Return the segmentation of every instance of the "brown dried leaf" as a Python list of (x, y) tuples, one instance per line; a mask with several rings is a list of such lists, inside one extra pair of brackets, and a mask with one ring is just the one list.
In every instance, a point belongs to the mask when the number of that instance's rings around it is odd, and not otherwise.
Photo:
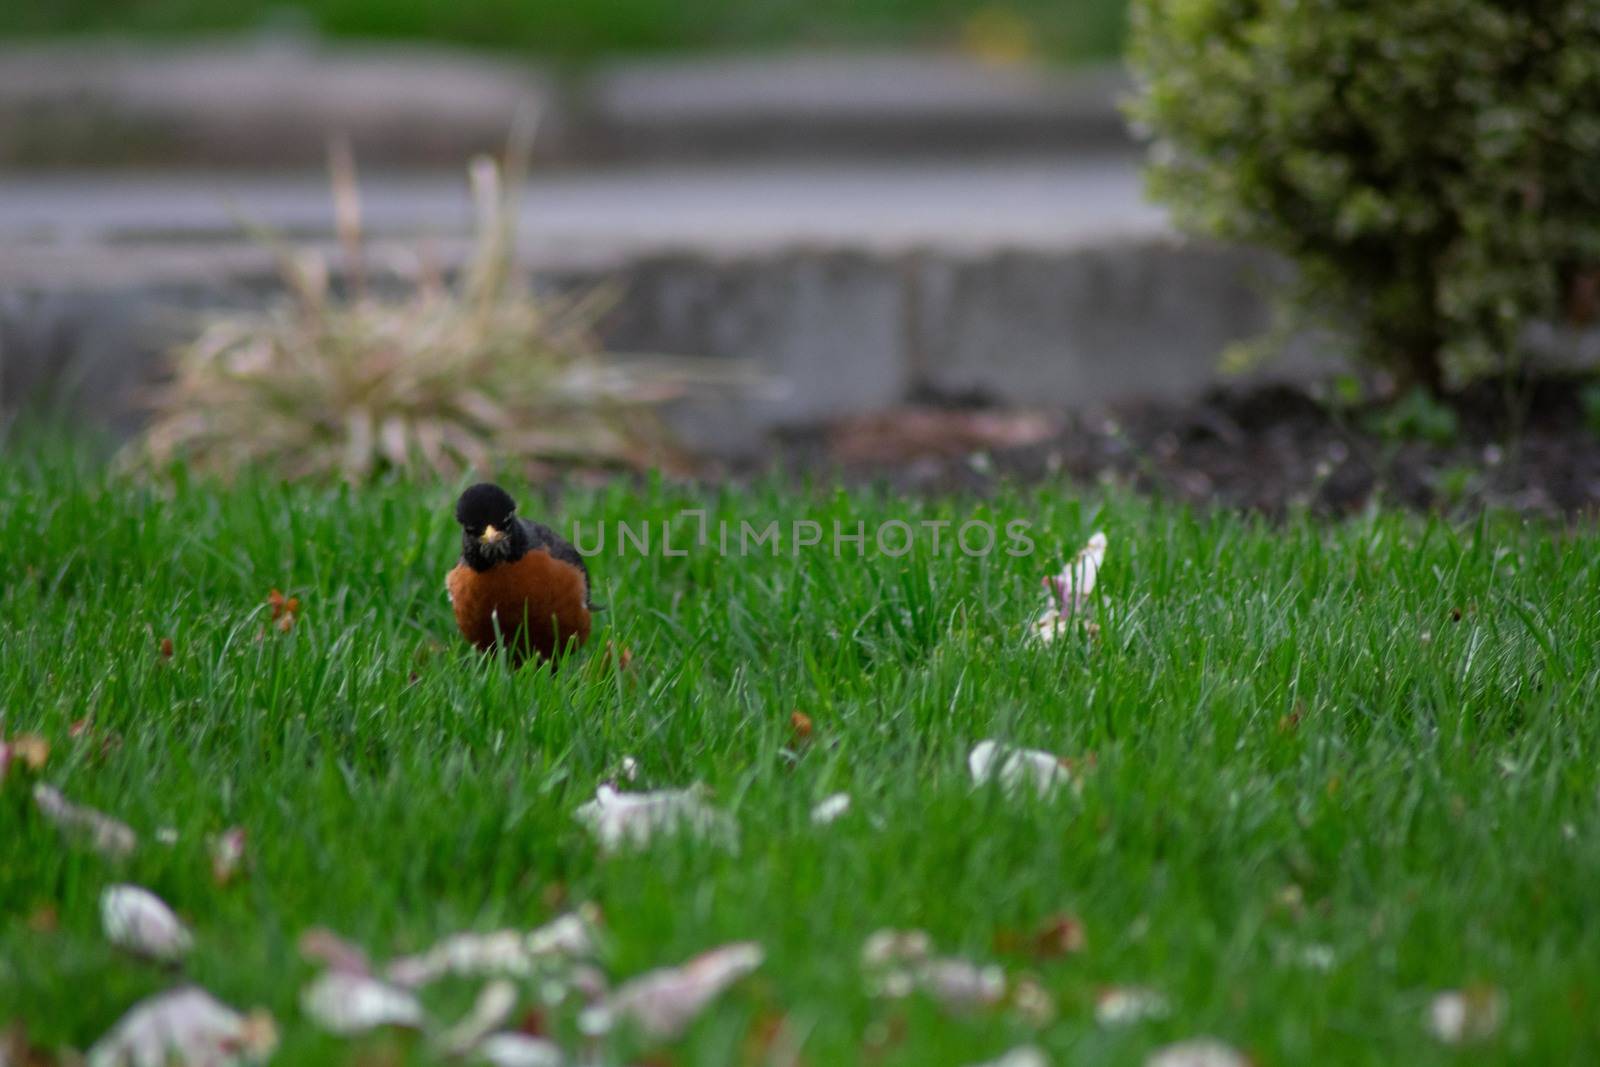
[(814, 729), (812, 717), (797, 709), (791, 712), (790, 725), (791, 748), (798, 749), (811, 742)]
[(1050, 919), (1033, 937), (1033, 954), (1041, 959), (1053, 959), (1082, 952), (1086, 946), (1086, 932), (1083, 924), (1077, 916), (1067, 913), (1060, 913)]

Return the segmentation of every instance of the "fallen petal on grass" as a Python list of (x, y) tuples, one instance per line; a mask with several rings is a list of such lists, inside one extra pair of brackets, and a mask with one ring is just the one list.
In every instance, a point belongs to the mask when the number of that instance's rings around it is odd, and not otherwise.
[(1093, 636), (1098, 634), (1098, 627), (1085, 616), (1107, 549), (1107, 539), (1103, 533), (1097, 531), (1085, 546), (1058, 574), (1044, 578), (1043, 583), (1049, 594), (1048, 605), (1031, 627), (1031, 636), (1042, 642), (1051, 642), (1077, 628)]
[(1305, 969), (1324, 973), (1333, 971), (1337, 963), (1337, 954), (1332, 946), (1320, 943), (1311, 943), (1301, 946), (1292, 957), (1292, 962)]
[(674, 1038), (722, 991), (760, 966), (765, 956), (761, 946), (752, 942), (738, 942), (708, 951), (678, 967), (650, 971), (626, 982), (600, 1004), (584, 1013), (582, 1026), (590, 1034), (605, 1033), (624, 1020), (632, 1022), (648, 1037), (662, 1040)]
[(259, 1011), (243, 1016), (195, 986), (161, 993), (138, 1003), (88, 1051), (87, 1067), (219, 1067), (267, 1060), (277, 1045), (277, 1032), (271, 1016)]
[(459, 1022), (441, 1035), (438, 1042), (441, 1053), (452, 1057), (464, 1055), (478, 1045), (485, 1037), (505, 1024), (517, 1006), (518, 988), (508, 980), (498, 979), (485, 986), (480, 992), (470, 1013)]
[(1058, 756), (1044, 751), (1015, 748), (991, 739), (978, 742), (969, 755), (968, 765), (974, 784), (981, 786), (997, 780), (1007, 795), (1014, 796), (1029, 786), (1040, 799), (1050, 798), (1060, 787), (1073, 783), (1073, 775)]
[(105, 888), (100, 895), (100, 911), (103, 930), (108, 940), (117, 947), (143, 957), (165, 962), (178, 960), (193, 948), (193, 936), (166, 903), (150, 891), (134, 885), (113, 885)]
[(321, 963), (332, 970), (350, 974), (367, 975), (371, 970), (370, 962), (364, 950), (325, 928), (317, 927), (303, 932), (298, 941), (298, 949), (302, 957), (309, 962)]
[(851, 798), (849, 794), (839, 793), (831, 795), (814, 806), (811, 812), (811, 822), (816, 825), (827, 825), (839, 819), (849, 811), (851, 804)]
[(1045, 579), (1045, 584), (1055, 598), (1058, 610), (1064, 615), (1070, 615), (1086, 605), (1095, 587), (1099, 571), (1103, 565), (1108, 545), (1107, 539), (1103, 532), (1095, 532), (1086, 544), (1058, 574)]
[(463, 933), (450, 936), (425, 952), (392, 961), (385, 970), (387, 980), (414, 989), (446, 975), (477, 977), (501, 976), (522, 978), (533, 974), (541, 959), (556, 958), (574, 959), (593, 956), (596, 947), (591, 921), (576, 912), (559, 918), (533, 931), (504, 930), (487, 933)]
[(644, 847), (658, 834), (680, 832), (718, 844), (731, 845), (736, 841), (736, 828), (730, 816), (706, 804), (703, 787), (630, 794), (620, 793), (608, 786), (600, 786), (595, 798), (576, 809), (575, 817), (593, 833), (604, 851), (614, 852), (626, 847)]
[(240, 827), (232, 827), (212, 839), (211, 844), (212, 873), (214, 882), (221, 887), (231, 883), (238, 875), (244, 862), (247, 837), (246, 831)]
[(1049, 1067), (1049, 1060), (1040, 1049), (1030, 1046), (1024, 1046), (1009, 1051), (998, 1058), (974, 1067)]
[(485, 1038), (474, 1051), (476, 1060), (498, 1067), (560, 1067), (565, 1061), (561, 1048), (547, 1039), (519, 1033), (495, 1033)]
[(1165, 996), (1155, 990), (1143, 987), (1109, 987), (1099, 991), (1095, 1003), (1095, 1019), (1103, 1027), (1126, 1025), (1148, 1020), (1165, 1018), (1170, 1012), (1170, 1006)]
[(916, 973), (918, 986), (949, 1008), (966, 1009), (990, 1006), (1000, 1002), (1005, 995), (1006, 981), (1003, 969), (994, 965), (979, 965), (967, 960), (958, 958), (937, 958), (922, 964)]
[(949, 1008), (964, 1009), (992, 1006), (1004, 998), (1007, 984), (1003, 970), (995, 965), (980, 965), (958, 957), (935, 957), (931, 955), (931, 942), (925, 931), (880, 930), (869, 936), (862, 949), (862, 963), (867, 972), (868, 991), (874, 995), (898, 1000), (920, 989)]
[(1251, 1061), (1239, 1051), (1213, 1038), (1201, 1037), (1165, 1046), (1152, 1053), (1145, 1061), (1145, 1067), (1251, 1067)]
[(1427, 1012), (1427, 1023), (1430, 1034), (1445, 1044), (1460, 1045), (1488, 1039), (1498, 1032), (1504, 1020), (1505, 1008), (1504, 996), (1497, 988), (1480, 986), (1440, 992), (1430, 1000)]
[(1033, 1027), (1044, 1027), (1053, 1022), (1056, 1016), (1056, 1002), (1048, 991), (1033, 977), (1024, 976), (1012, 984), (1010, 999), (1011, 1007), (1022, 1020)]
[(420, 1028), (424, 1020), (423, 1009), (411, 993), (365, 975), (339, 971), (330, 971), (321, 975), (302, 991), (301, 1004), (303, 1011), (321, 1028), (336, 1034), (351, 1035), (386, 1026)]
[(95, 850), (108, 858), (121, 860), (137, 849), (138, 837), (132, 829), (115, 818), (93, 809), (70, 803), (58, 789), (40, 782), (35, 786), (33, 794), (36, 805), (43, 816), (69, 836), (82, 838)]
[(868, 968), (881, 967), (901, 962), (925, 960), (932, 953), (931, 937), (923, 930), (904, 930), (882, 929), (871, 933), (864, 944), (861, 955), (863, 966)]

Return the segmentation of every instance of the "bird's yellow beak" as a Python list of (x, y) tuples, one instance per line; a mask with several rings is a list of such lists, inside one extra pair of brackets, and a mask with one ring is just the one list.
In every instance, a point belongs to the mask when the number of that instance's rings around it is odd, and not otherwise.
[(491, 525), (486, 525), (485, 529), (480, 537), (480, 542), (484, 544), (492, 544), (498, 542), (505, 536), (504, 532)]

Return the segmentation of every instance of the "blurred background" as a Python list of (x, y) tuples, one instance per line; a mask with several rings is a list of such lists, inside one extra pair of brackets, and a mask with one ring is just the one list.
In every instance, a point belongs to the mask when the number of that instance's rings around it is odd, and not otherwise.
[[(1531, 295), (1485, 277), (1390, 281), (1374, 264), (1414, 261), (1386, 239), (1415, 217), (1414, 242), (1485, 230), (1481, 219), (1422, 220), (1428, 203), (1471, 199), (1435, 190), (1466, 145), (1526, 128), (1549, 162), (1555, 120), (1459, 82), (1443, 60), (1478, 33), (1493, 78), (1509, 78), (1527, 27), (1486, 28), (1445, 9), (1482, 0), (1420, 5), (1403, 28), (1430, 87), (1473, 103), (1454, 126), (1433, 106), (1393, 110), (1399, 135), (1380, 126), (1399, 16), (1331, 12), (1326, 26), (1167, 0), (821, 0), (623, 0), (566, 5), (507, 0), (317, 0), (235, 3), (20, 0), (0, 7), (0, 405), (11, 419), (45, 411), (174, 460), (280, 464), (294, 476), (527, 463), (540, 472), (665, 464), (684, 472), (794, 467), (946, 487), (1007, 476), (1124, 483), (1198, 502), (1351, 511), (1381, 496), (1441, 507), (1492, 501), (1567, 513), (1600, 500), (1600, 457), (1541, 462), (1540, 454), (1589, 457), (1600, 393), (1523, 377), (1519, 417), (1474, 382), (1511, 364), (1504, 323), (1542, 322), (1590, 277), (1571, 248), (1535, 250), (1561, 269)], [(1333, 59), (1376, 76), (1375, 105), (1328, 93)], [(1478, 197), (1491, 209), (1530, 180), (1514, 143), (1494, 158), (1508, 177)], [(1311, 318), (1286, 319), (1278, 296), (1293, 277), (1318, 283)], [(1395, 156), (1406, 130), (1461, 131), (1461, 140)], [(1594, 342), (1559, 323), (1568, 370), (1592, 361)], [(1559, 36), (1584, 65), (1595, 58), (1593, 26)], [(1415, 340), (1404, 355), (1372, 350), (1397, 322)], [(1427, 247), (1421, 256), (1492, 264), (1498, 256)], [(1502, 324), (1458, 344), (1482, 305)], [(1575, 124), (1561, 174), (1590, 158)], [(1582, 79), (1537, 97), (1560, 109)], [(1508, 426), (1524, 444), (1503, 464)]]
[(303, 0), (297, 3), (246, 1), (225, 5), (189, 0), (134, 2), (79, 0), (64, 4), (26, 3), (9, 5), (0, 16), (0, 28), (10, 36), (112, 33), (169, 38), (214, 33), (272, 31), (317, 34), (331, 38), (452, 44), (577, 63), (619, 55), (846, 47), (941, 48), (962, 47), (1006, 60), (1036, 56), (1061, 61), (1113, 59), (1120, 54), (1126, 27), (1126, 5), (1118, 0), (1024, 0), (986, 5), (940, 0), (824, 0), (808, 4), (799, 0), (687, 0), (612, 0), (589, 4), (550, 4), (495, 0), (396, 0)]

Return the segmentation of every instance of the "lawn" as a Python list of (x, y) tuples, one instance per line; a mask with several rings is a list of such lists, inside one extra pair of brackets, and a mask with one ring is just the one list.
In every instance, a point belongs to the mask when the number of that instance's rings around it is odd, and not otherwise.
[[(834, 522), (1027, 520), (1039, 545), (1033, 557), (932, 555), (927, 538), (905, 559), (814, 549), (745, 558), (607, 551), (590, 561), (606, 612), (592, 647), (557, 674), (471, 655), (456, 638), (441, 582), (458, 549), (448, 484), (333, 491), (250, 477), (229, 489), (192, 483), (140, 489), (83, 460), (0, 458), (0, 701), (7, 734), (39, 732), (53, 745), (42, 779), (132, 825), (142, 845), (124, 862), (64, 840), (9, 779), (0, 798), (0, 1021), (24, 1020), (36, 1045), (87, 1047), (140, 997), (190, 978), (237, 1008), (267, 1007), (279, 1021), (282, 1064), (429, 1062), (428, 1039), (394, 1032), (347, 1040), (318, 1032), (300, 1012), (298, 991), (317, 973), (295, 951), (302, 930), (326, 925), (383, 959), (460, 931), (534, 926), (583, 901), (603, 909), (603, 970), (620, 979), (736, 939), (759, 941), (767, 961), (712, 1004), (680, 1040), (651, 1045), (619, 1032), (598, 1062), (765, 1064), (796, 1043), (803, 1064), (966, 1065), (1033, 1042), (1058, 1063), (1137, 1064), (1162, 1043), (1210, 1033), (1269, 1063), (1592, 1063), (1599, 1055), (1600, 713), (1600, 537), (1493, 516), (1468, 526), (1386, 511), (1336, 525), (1301, 516), (1279, 524), (1051, 487), (921, 501), (865, 490), (646, 486), (568, 487), (557, 506), (523, 489), (523, 511), (586, 523), (669, 519), (686, 506), (731, 519)], [(939, 951), (1036, 978), (1054, 1005), (1050, 1021), (1012, 1004), (961, 1014), (927, 997), (873, 999), (860, 972), (863, 941), (882, 927), (925, 928)], [(628, 754), (638, 761), (637, 789), (705, 784), (739, 827), (736, 851), (683, 835), (607, 857), (573, 815)], [(98, 893), (118, 880), (149, 886), (192, 924), (197, 945), (178, 973), (119, 953), (100, 934)], [(1099, 528), (1111, 541), (1094, 608), (1100, 631), (1038, 646), (1023, 637), (1042, 600), (1039, 579)], [(968, 749), (990, 736), (1072, 757), (1080, 786), (1042, 801), (971, 783)], [(1434, 992), (1471, 985), (1504, 991), (1505, 1023), (1479, 1046), (1455, 1050), (1430, 1037), (1422, 1017)], [(1095, 1022), (1098, 989), (1149, 985), (1170, 1003), (1168, 1016), (1116, 1027)], [(207, 837), (234, 825), (247, 831), (247, 876), (221, 886), (212, 877)], [(445, 1022), (466, 1011), (478, 984), (444, 981), (424, 991), (426, 1007)], [(1081, 951), (1038, 953), (1032, 936), (1066, 914), (1083, 923)], [(273, 588), (301, 599), (297, 626), (283, 634), (267, 618)], [(823, 827), (809, 809), (835, 791), (852, 794), (851, 812)], [(796, 708), (814, 723), (810, 741), (790, 754)], [(606, 670), (604, 641), (632, 650), (626, 671)], [(570, 1043), (574, 1020), (558, 1011), (547, 1022)], [(780, 1017), (784, 1036), (769, 1052), (758, 1038)]]
[(1011, 0), (979, 5), (953, 0), (612, 0), (601, 3), (521, 3), (502, 0), (249, 0), (220, 5), (202, 0), (81, 0), (60, 4), (26, 0), (0, 6), (0, 35), (84, 33), (191, 34), (277, 25), (307, 28), (336, 37), (412, 41), (480, 46), (576, 60), (617, 53), (818, 46), (948, 46), (961, 43), (1010, 54), (1018, 48), (1061, 59), (1106, 59), (1119, 54), (1126, 28), (1126, 0)]

